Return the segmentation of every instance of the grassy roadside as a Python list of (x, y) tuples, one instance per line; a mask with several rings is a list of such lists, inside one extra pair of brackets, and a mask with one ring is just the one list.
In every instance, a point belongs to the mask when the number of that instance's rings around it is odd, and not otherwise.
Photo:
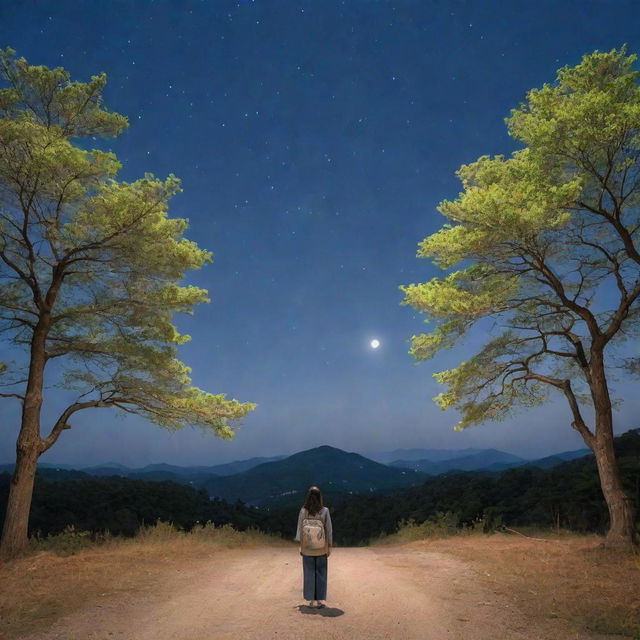
[[(408, 527), (376, 544), (401, 544), (410, 549), (447, 553), (460, 558), (473, 568), (478, 580), (490, 591), (514, 603), (527, 619), (560, 618), (576, 629), (640, 638), (640, 556), (604, 551), (599, 537), (527, 532), (547, 539), (539, 540), (503, 534), (486, 535), (480, 534), (444, 535), (442, 526), (435, 529), (422, 525)], [(24, 634), (46, 628), (55, 620), (74, 611), (98, 604), (102, 599), (119, 593), (144, 595), (153, 592), (165, 572), (185, 570), (226, 549), (272, 545), (292, 544), (257, 532), (238, 532), (229, 527), (197, 527), (190, 533), (179, 532), (169, 525), (160, 523), (145, 529), (134, 539), (110, 539), (99, 545), (91, 544), (87, 537), (72, 531), (55, 538), (38, 542), (34, 554), (0, 566), (0, 640), (12, 640)]]
[(167, 523), (160, 523), (142, 530), (134, 539), (108, 539), (99, 545), (91, 544), (86, 535), (70, 531), (52, 538), (34, 543), (34, 551), (31, 555), (0, 565), (0, 640), (12, 640), (24, 634), (46, 628), (55, 620), (109, 596), (121, 593), (144, 593), (165, 572), (199, 562), (215, 553), (228, 549), (244, 547), (288, 544), (281, 540), (255, 531), (238, 532), (227, 526), (215, 528), (210, 525), (196, 527), (189, 533), (180, 532)]
[(583, 629), (604, 634), (615, 634), (640, 639), (640, 555), (610, 551), (602, 548), (602, 538), (562, 533), (558, 534), (528, 532), (543, 540), (504, 534), (482, 535), (459, 535), (410, 541), (411, 534), (392, 536), (383, 543), (403, 542), (416, 549), (449, 553), (466, 561), (474, 568), (480, 581), (495, 593), (512, 600), (528, 618), (562, 618), (578, 630)]

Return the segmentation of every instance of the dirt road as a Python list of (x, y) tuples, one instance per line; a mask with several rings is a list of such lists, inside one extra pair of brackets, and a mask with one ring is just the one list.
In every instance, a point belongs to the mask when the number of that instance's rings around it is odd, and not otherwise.
[(600, 636), (569, 631), (560, 620), (527, 620), (511, 603), (480, 586), (474, 571), (462, 561), (442, 553), (418, 551), (402, 547), (336, 548), (329, 560), (329, 590), (326, 610), (312, 610), (305, 606), (301, 593), (302, 571), (300, 558), (293, 548), (264, 548), (219, 551), (205, 563), (167, 572), (163, 580), (141, 594), (122, 594), (58, 620), (49, 631), (23, 636), (31, 640), (176, 640), (313, 639), (484, 640), (547, 640), (594, 639)]

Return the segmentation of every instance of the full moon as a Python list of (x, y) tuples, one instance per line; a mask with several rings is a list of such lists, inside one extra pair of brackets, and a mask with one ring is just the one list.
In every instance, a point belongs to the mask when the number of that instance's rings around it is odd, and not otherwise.
[(373, 339), (372, 341), (371, 339), (370, 345), (372, 349), (377, 349), (380, 345), (380, 341), (377, 339)]

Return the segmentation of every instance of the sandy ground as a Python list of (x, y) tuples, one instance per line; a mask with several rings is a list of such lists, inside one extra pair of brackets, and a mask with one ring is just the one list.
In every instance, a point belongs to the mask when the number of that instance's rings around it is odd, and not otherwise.
[(277, 638), (301, 640), (307, 639), (498, 640), (548, 640), (595, 639), (603, 636), (570, 631), (563, 621), (550, 619), (536, 620), (526, 619), (512, 603), (480, 586), (472, 569), (462, 561), (443, 553), (417, 551), (406, 547), (336, 548), (329, 559), (328, 593), (327, 608), (322, 610), (309, 609), (302, 598), (302, 561), (292, 548), (264, 548), (219, 551), (209, 561), (177, 570), (171, 569), (150, 589), (141, 594), (122, 594), (58, 620), (49, 631), (22, 636), (26, 640), (181, 640)]

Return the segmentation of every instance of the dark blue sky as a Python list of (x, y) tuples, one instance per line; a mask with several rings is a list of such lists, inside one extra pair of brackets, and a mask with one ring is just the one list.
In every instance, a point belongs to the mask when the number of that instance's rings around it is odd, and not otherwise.
[[(81, 413), (43, 460), (89, 464), (112, 460), (132, 465), (163, 461), (179, 464), (212, 463), (251, 456), (282, 454), (325, 443), (362, 452), (401, 447), (495, 447), (530, 457), (584, 445), (570, 428), (568, 411), (561, 402), (531, 411), (507, 422), (454, 433), (455, 412), (442, 413), (431, 400), (440, 390), (430, 375), (467, 357), (478, 342), (417, 367), (407, 354), (409, 336), (422, 330), (421, 318), (402, 306), (399, 285), (433, 278), (436, 268), (415, 257), (417, 242), (443, 224), (435, 205), (459, 192), (455, 169), (483, 154), (508, 153), (515, 148), (503, 120), (531, 88), (553, 80), (559, 66), (577, 64), (584, 53), (628, 44), (631, 52), (640, 52), (640, 15), (635, 1), (459, 2), (347, 0), (279, 0), (183, 2), (42, 1), (0, 3), (0, 47), (9, 45), (33, 64), (62, 65), (79, 81), (104, 70), (109, 75), (105, 104), (130, 118), (130, 130), (107, 144), (125, 165), (120, 178), (131, 181), (148, 171), (162, 177), (172, 172), (183, 179), (184, 192), (173, 201), (171, 214), (190, 219), (189, 237), (214, 253), (215, 263), (188, 279), (209, 289), (213, 302), (177, 322), (194, 340), (180, 351), (199, 387), (259, 404), (230, 444), (188, 429), (172, 435), (142, 421), (103, 410)], [(19, 415), (16, 403), (3, 401), (0, 461), (12, 459)], [(618, 432), (635, 425), (640, 402), (632, 396), (617, 413)], [(62, 401), (54, 389), (46, 405), (42, 423), (48, 426)], [(376, 352), (367, 345), (375, 337), (383, 343)]]

